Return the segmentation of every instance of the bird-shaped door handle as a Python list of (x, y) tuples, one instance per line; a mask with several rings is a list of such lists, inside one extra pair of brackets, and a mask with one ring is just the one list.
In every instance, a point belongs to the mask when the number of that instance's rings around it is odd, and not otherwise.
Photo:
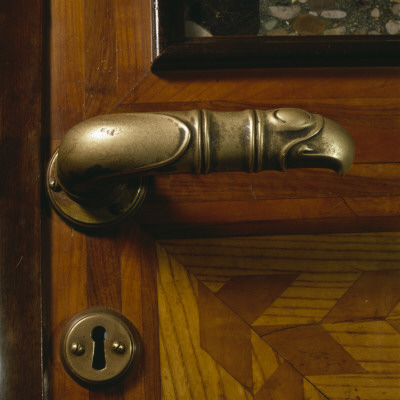
[(164, 173), (171, 174), (181, 173), (204, 174), (213, 172), (246, 171), (250, 173), (265, 170), (275, 170), (284, 171), (291, 168), (328, 168), (344, 175), (352, 165), (355, 149), (353, 139), (345, 129), (331, 120), (320, 115), (293, 108), (280, 108), (273, 110), (248, 110), (237, 112), (219, 112), (204, 110), (150, 113), (112, 114), (95, 117), (79, 123), (68, 131), (50, 162), (47, 174), (47, 191), (52, 204), (57, 212), (72, 225), (86, 229), (104, 228), (123, 221), (138, 210), (147, 192), (146, 176)]

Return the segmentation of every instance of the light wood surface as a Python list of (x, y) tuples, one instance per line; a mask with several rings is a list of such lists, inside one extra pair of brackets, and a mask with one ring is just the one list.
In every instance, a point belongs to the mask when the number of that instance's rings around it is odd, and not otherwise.
[(387, 234), (257, 237), (222, 239), (172, 240), (159, 242), (158, 295), (160, 330), (162, 399), (207, 399), (216, 398), (239, 399), (312, 399), (371, 400), (400, 398), (400, 266), (399, 262), (400, 234)]
[[(150, 73), (150, 3), (146, 0), (55, 1), (51, 0), (51, 132), (53, 148), (69, 128), (87, 118), (103, 113), (179, 110), (206, 108), (216, 110), (269, 109), (282, 106), (298, 107), (325, 115), (346, 127), (356, 139), (356, 163), (345, 178), (321, 170), (252, 174), (211, 174), (207, 176), (164, 176), (155, 178), (151, 184), (149, 196), (136, 220), (116, 231), (101, 236), (87, 236), (74, 231), (52, 213), (50, 244), (51, 257), (50, 324), (51, 348), (49, 370), (50, 393), (52, 399), (215, 399), (219, 396), (229, 399), (375, 399), (396, 398), (398, 366), (371, 341), (365, 350), (351, 350), (351, 340), (357, 341), (359, 336), (388, 339), (396, 351), (399, 308), (395, 303), (399, 268), (399, 240), (396, 234), (381, 234), (342, 236), (299, 236), (209, 239), (216, 236), (398, 231), (400, 226), (399, 196), (400, 124), (398, 113), (400, 88), (398, 68), (296, 69), (174, 72), (157, 75)], [(123, 312), (137, 327), (143, 339), (145, 352), (139, 372), (114, 389), (96, 391), (83, 389), (66, 375), (58, 357), (59, 335), (70, 318), (87, 306), (107, 305)], [(316, 349), (309, 352), (309, 366), (301, 368), (301, 346), (312, 346), (315, 337)], [(383, 285), (366, 303), (362, 297), (375, 279)], [(228, 341), (218, 329), (225, 320), (232, 334)], [(295, 337), (293, 349), (284, 347), (286, 342), (280, 333)], [(206, 237), (200, 241), (179, 241), (179, 237)], [(297, 333), (307, 329), (306, 344)], [(386, 288), (391, 293), (387, 301), (380, 290)], [(359, 308), (349, 309), (353, 295)], [(230, 351), (231, 346), (240, 348), (240, 354)], [(237, 294), (246, 293), (244, 303)]]

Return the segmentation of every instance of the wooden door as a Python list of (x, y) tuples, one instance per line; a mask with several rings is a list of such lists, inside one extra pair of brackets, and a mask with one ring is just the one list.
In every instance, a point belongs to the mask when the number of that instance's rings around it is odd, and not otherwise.
[[(3, 175), (5, 198), (2, 231), (1, 301), (2, 399), (38, 398), (48, 390), (52, 399), (360, 399), (400, 399), (399, 328), (400, 213), (399, 200), (400, 127), (398, 109), (400, 95), (399, 68), (296, 69), (172, 72), (156, 76), (150, 72), (150, 3), (146, 0), (51, 1), (48, 52), (42, 52), (43, 27), (47, 27), (45, 9), (40, 1), (10, 7), (6, 28), (13, 39), (7, 46), (9, 80), (3, 80), (9, 112), (2, 115), (3, 158), (8, 163)], [(39, 178), (45, 166), (38, 157), (39, 147), (48, 160), (47, 142), (53, 151), (67, 130), (81, 120), (106, 113), (207, 108), (215, 110), (269, 109), (279, 106), (299, 107), (322, 114), (343, 124), (356, 139), (356, 163), (345, 178), (317, 170), (244, 174), (215, 174), (207, 176), (166, 176), (154, 178), (148, 199), (134, 221), (108, 234), (92, 236), (75, 232), (56, 216), (40, 198)], [(121, 311), (138, 327), (146, 351), (137, 375), (114, 387), (98, 391), (82, 388), (67, 375), (60, 362), (58, 350), (61, 331), (71, 317), (90, 306), (107, 306)], [(25, 346), (27, 325), (29, 347)]]

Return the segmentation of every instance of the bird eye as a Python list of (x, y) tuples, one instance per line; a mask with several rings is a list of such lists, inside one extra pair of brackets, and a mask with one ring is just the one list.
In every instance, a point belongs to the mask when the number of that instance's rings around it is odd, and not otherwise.
[(304, 144), (300, 146), (298, 150), (299, 155), (306, 155), (314, 152), (314, 148), (311, 146), (307, 144)]

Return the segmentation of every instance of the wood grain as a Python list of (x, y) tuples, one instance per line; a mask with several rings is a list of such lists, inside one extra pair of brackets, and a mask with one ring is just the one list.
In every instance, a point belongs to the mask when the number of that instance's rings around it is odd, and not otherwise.
[[(249, 324), (253, 324), (258, 317), (264, 310), (267, 305), (271, 305), (274, 301), (298, 276), (297, 274), (278, 274), (271, 276), (256, 276), (258, 275), (243, 276), (232, 278), (222, 286), (216, 293), (217, 297), (227, 304)], [(240, 297), (236, 296), (239, 290), (244, 294)], [(248, 298), (244, 304), (242, 296)]]
[[(286, 174), (268, 173), (258, 175), (234, 174), (211, 175), (206, 177), (178, 176), (156, 178), (152, 183), (149, 200), (138, 219), (154, 237), (186, 235), (191, 229), (198, 237), (214, 227), (223, 235), (233, 231), (238, 235), (242, 226), (242, 234), (260, 234), (271, 230), (276, 233), (293, 233), (297, 230), (310, 233), (342, 231), (369, 231), (396, 230), (400, 227), (398, 171), (400, 140), (400, 122), (397, 111), (400, 94), (399, 68), (368, 68), (287, 69), (172, 72), (156, 75), (150, 73), (150, 10), (148, 2), (120, 2), (117, 6), (107, 0), (97, 2), (78, 2), (68, 6), (66, 2), (54, 6), (54, 35), (52, 49), (54, 83), (52, 93), (54, 114), (52, 127), (55, 135), (61, 135), (77, 121), (95, 115), (110, 112), (160, 111), (177, 109), (208, 108), (215, 110), (242, 110), (248, 108), (269, 109), (279, 107), (297, 107), (321, 114), (337, 121), (349, 130), (356, 142), (356, 164), (345, 179), (323, 171), (290, 171)], [(276, 199), (275, 203), (262, 202)], [(330, 197), (331, 202), (321, 200)], [(343, 219), (344, 227), (338, 227)]]
[[(118, 245), (118, 232), (115, 232), (113, 237), (100, 237), (95, 238), (91, 237), (86, 237), (86, 246), (87, 260), (86, 265), (87, 287), (86, 285), (88, 306), (93, 307), (100, 306), (110, 308), (121, 312), (122, 303), (121, 292), (121, 268)], [(122, 383), (119, 385), (114, 385), (98, 390), (92, 389), (88, 394), (90, 400), (124, 400), (124, 387)]]
[[(253, 384), (252, 373), (251, 333), (250, 328), (240, 319), (236, 313), (227, 311), (223, 303), (216, 298), (209, 289), (202, 285), (198, 285), (198, 293), (199, 319), (200, 329), (200, 339), (201, 347), (208, 353), (213, 355), (214, 360), (226, 370), (247, 390), (251, 391)], [(237, 350), (234, 352), (229, 351), (233, 348)]]
[(199, 317), (199, 312), (197, 304), (197, 281), (187, 273), (182, 265), (169, 257), (163, 249), (159, 248), (158, 298), (160, 329), (160, 345), (162, 394), (160, 398), (173, 400), (180, 399), (202, 399), (224, 397), (230, 399), (252, 399), (251, 394), (245, 389), (207, 354), (200, 348)]
[[(208, 354), (214, 364), (213, 368), (222, 367), (228, 375), (218, 375), (226, 383), (233, 377), (252, 399), (344, 399), (359, 400), (397, 399), (400, 383), (398, 355), (400, 347), (399, 332), (400, 300), (398, 296), (400, 248), (399, 233), (336, 235), (169, 240), (159, 241), (158, 292), (160, 327), (162, 391), (165, 399), (208, 398), (205, 393), (194, 391), (198, 386), (217, 391), (227, 385), (206, 378), (202, 369), (204, 356), (198, 347)], [(237, 393), (223, 396), (229, 399), (244, 398)], [(275, 280), (277, 287), (275, 291), (270, 290)], [(178, 370), (183, 376), (175, 376)]]
[[(51, 250), (53, 255), (52, 266), (54, 270), (51, 284), (52, 324), (53, 330), (52, 334), (51, 385), (51, 393), (53, 398), (60, 396), (67, 398), (88, 399), (159, 399), (158, 383), (159, 357), (157, 327), (157, 317), (154, 300), (156, 297), (154, 275), (155, 261), (154, 242), (139, 230), (124, 231), (121, 236), (114, 232), (113, 237), (94, 238), (75, 232), (54, 215), (53, 222), (53, 246)], [(60, 362), (59, 347), (61, 332), (68, 321), (80, 311), (93, 306), (107, 307), (120, 311), (135, 324), (142, 338), (145, 351), (138, 365), (138, 370), (129, 375), (122, 384), (112, 387), (89, 391), (72, 380), (66, 373)]]
[(358, 99), (358, 104), (362, 106), (364, 99), (373, 98), (379, 98), (383, 100), (389, 98), (399, 98), (399, 68), (280, 68), (274, 69), (240, 70), (213, 71), (208, 70), (198, 71), (177, 71), (147, 76), (140, 86), (125, 99), (123, 104), (135, 103), (220, 101), (222, 105), (227, 101), (240, 102), (250, 101), (261, 105), (270, 104), (270, 100), (287, 102), (291, 101), (295, 103), (297, 99), (326, 99), (339, 105), (342, 99)]
[[(129, 1), (57, 1), (51, 0), (51, 133), (53, 141), (59, 140), (70, 127), (88, 117), (109, 112), (137, 112), (207, 108), (215, 110), (270, 109), (280, 106), (297, 107), (323, 114), (345, 126), (354, 137), (357, 145), (356, 163), (345, 179), (323, 171), (291, 171), (287, 173), (229, 174), (202, 176), (159, 176), (152, 181), (149, 196), (135, 222), (124, 226), (119, 233), (88, 237), (72, 231), (56, 216), (52, 215), (51, 248), (51, 313), (52, 353), (50, 367), (51, 398), (102, 399), (195, 399), (224, 397), (228, 399), (278, 398), (320, 400), (330, 398), (394, 398), (398, 385), (397, 365), (386, 350), (381, 353), (376, 341), (383, 340), (397, 352), (400, 308), (395, 294), (399, 258), (399, 237), (397, 233), (309, 236), (304, 233), (398, 231), (400, 226), (399, 152), (400, 145), (398, 107), (400, 89), (399, 68), (286, 69), (172, 72), (155, 75), (150, 72), (150, 4), (147, 0)], [(67, 377), (58, 359), (58, 336), (70, 317), (90, 305), (107, 305), (122, 311), (137, 327), (143, 339), (144, 354), (140, 370), (115, 389), (87, 391)], [(318, 327), (319, 336), (333, 342), (366, 372), (342, 375), (303, 375), (263, 338), (297, 328), (299, 323)], [(241, 363), (234, 366), (236, 376), (245, 377), (245, 389), (227, 369), (233, 369), (228, 347), (218, 347), (207, 320), (219, 322), (211, 307), (206, 308), (209, 318), (200, 319), (208, 300), (218, 304), (219, 315), (230, 315), (246, 332), (246, 362), (252, 366), (244, 375)], [(304, 234), (291, 236), (173, 241), (172, 237), (268, 234)], [(371, 308), (362, 308), (362, 296), (372, 278), (375, 273), (382, 287), (371, 286)], [(368, 311), (368, 317), (376, 306), (382, 320), (357, 320)], [(377, 338), (367, 343), (365, 349), (352, 348), (352, 341), (364, 338)], [(392, 288), (389, 305), (382, 305), (385, 287)], [(155, 237), (169, 239), (158, 243), (159, 264), (155, 258)], [(347, 305), (350, 299), (358, 299), (350, 316)], [(207, 343), (202, 345), (200, 330), (207, 333)], [(335, 313), (348, 319), (328, 321)], [(16, 196), (26, 195), (25, 189), (15, 189)], [(8, 259), (17, 266), (19, 254)], [(390, 285), (384, 275), (395, 278)], [(209, 354), (217, 347), (218, 357)], [(314, 363), (307, 371), (318, 370)], [(4, 160), (15, 156), (13, 150)]]
[(323, 327), (336, 342), (345, 349), (348, 354), (362, 366), (364, 370), (370, 373), (374, 373), (386, 375), (395, 375), (400, 373), (400, 363), (397, 356), (400, 350), (400, 336), (398, 332), (384, 320), (366, 321), (362, 321), (362, 315), (358, 323), (338, 323), (332, 324), (324, 323)]
[[(319, 273), (324, 274), (344, 271), (354, 274), (364, 271), (388, 269), (397, 269), (400, 256), (400, 233), (394, 233), (370, 234), (362, 234), (312, 235), (257, 237), (250, 238), (244, 237), (213, 239), (170, 240), (160, 241), (176, 259), (183, 263), (193, 273), (202, 272), (202, 276), (207, 277), (209, 271), (212, 278), (218, 270), (218, 278), (228, 278), (244, 275), (262, 275), (270, 271), (270, 266), (273, 266), (273, 273)], [(357, 279), (356, 274), (343, 281)]]
[(366, 372), (328, 333), (318, 325), (311, 325), (307, 326), (299, 326), (269, 334), (265, 336), (265, 340), (280, 354), (294, 366), (303, 376), (324, 375), (357, 374), (362, 374)]
[(45, 57), (46, 36), (45, 15), (45, 1), (22, 2), (16, 1), (2, 4), (0, 14), (0, 47), (1, 51), (0, 66), (0, 157), (2, 166), (0, 176), (0, 358), (0, 398), (5, 400), (25, 399), (28, 392), (35, 400), (45, 398), (44, 380), (48, 355), (48, 337), (43, 328), (48, 315), (47, 298), (43, 299), (43, 277), (48, 276), (47, 223), (41, 204), (41, 184), (42, 158), (41, 151), (46, 152), (45, 142), (48, 138), (48, 127), (47, 114), (42, 106), (48, 100), (44, 76), (48, 61)]
[(282, 400), (286, 399), (290, 400), (301, 399), (304, 394), (303, 383), (302, 377), (291, 368), (289, 364), (283, 362), (269, 379), (267, 384), (266, 384), (255, 394), (254, 399), (259, 400), (271, 398), (272, 399)]
[[(347, 175), (343, 178), (329, 171), (317, 170), (290, 170), (285, 173), (270, 171), (251, 174), (245, 173), (214, 173), (206, 175), (181, 175), (159, 176), (155, 177), (147, 201), (157, 203), (162, 202), (167, 195), (170, 202), (230, 201), (259, 200), (293, 198), (333, 197), (337, 196), (350, 197), (396, 196), (400, 194), (400, 185), (397, 179), (400, 173), (400, 166), (396, 164), (357, 164), (353, 166)], [(229, 186), (230, 190), (225, 189)]]
[(85, 21), (84, 16), (84, 0), (79, 0), (72, 3), (70, 2), (55, 1), (51, 2), (51, 18), (52, 22), (50, 38), (51, 38), (50, 47), (51, 82), (50, 88), (51, 94), (51, 135), (53, 140), (57, 139), (61, 139), (67, 130), (84, 119), (85, 115), (85, 110), (83, 106), (85, 102), (84, 84), (85, 78), (85, 58), (84, 25)]
[(87, 261), (86, 265), (87, 269), (87, 296), (89, 306), (97, 306), (101, 305), (121, 311), (121, 267), (118, 249), (118, 243), (116, 238), (110, 238), (106, 237), (100, 238), (87, 237), (86, 239), (87, 253)]
[(120, 232), (119, 246), (121, 265), (121, 285), (122, 313), (136, 326), (142, 339), (144, 352), (136, 376), (124, 382), (124, 395), (126, 399), (132, 399), (155, 400), (160, 398), (160, 374), (158, 328), (158, 321), (156, 277), (156, 267), (157, 263), (155, 246), (155, 242), (138, 227), (138, 225)]
[(151, 48), (150, 41), (150, 33), (146, 22), (150, 20), (150, 8), (146, 2), (133, 2), (129, 0), (120, 0), (116, 9), (115, 20), (116, 28), (117, 63), (118, 79), (117, 83), (118, 87), (118, 97), (122, 99), (127, 97), (132, 88), (146, 75), (149, 73), (148, 64), (150, 57)]
[(89, 118), (106, 112), (107, 108), (111, 107), (116, 102), (117, 88), (116, 40), (115, 17), (116, 3), (111, 0), (101, 0), (97, 1), (84, 1), (85, 33), (85, 71), (84, 75), (85, 79), (85, 117)]
[(325, 273), (311, 275), (306, 273), (299, 275), (295, 282), (282, 293), (270, 306), (265, 308), (259, 316), (253, 323), (254, 329), (261, 335), (266, 334), (293, 326), (319, 323), (330, 311), (335, 303), (341, 299), (347, 291), (359, 277), (359, 273), (347, 273), (339, 276), (335, 274), (329, 275)]
[(86, 273), (86, 240), (84, 235), (74, 231), (65, 224), (60, 224), (58, 217), (54, 215), (52, 219), (51, 239), (51, 280), (50, 284), (51, 292), (50, 298), (51, 310), (51, 347), (49, 391), (51, 398), (73, 398), (79, 400), (88, 400), (87, 390), (76, 383), (66, 372), (61, 363), (59, 350), (61, 335), (65, 326), (72, 317), (87, 308), (88, 304), (86, 293), (87, 278)]
[(400, 376), (396, 375), (392, 376), (372, 375), (337, 375), (333, 381), (330, 377), (323, 376), (315, 377), (311, 377), (310, 381), (317, 386), (325, 393), (326, 393), (329, 399), (348, 400), (346, 399), (356, 400), (360, 399), (367, 400), (373, 400), (377, 399), (384, 400), (392, 400), (398, 398), (399, 384)]
[[(367, 320), (385, 318), (394, 308), (400, 302), (400, 277), (398, 269), (389, 271), (373, 271), (365, 272), (354, 284), (351, 290), (344, 295), (336, 305), (335, 309), (330, 312), (324, 319), (324, 323), (331, 323), (344, 322), (353, 315), (356, 314), (360, 319)], [(374, 290), (378, 287), (385, 287), (385, 292)]]
[[(51, 398), (108, 399), (159, 399), (159, 359), (157, 327), (157, 318), (154, 307), (156, 297), (154, 275), (151, 271), (155, 267), (153, 241), (141, 232), (139, 228), (126, 231), (121, 235), (116, 232), (94, 236), (84, 236), (71, 230), (55, 215), (53, 221), (52, 250), (53, 258), (51, 267), (56, 270), (52, 282), (52, 309), (51, 322), (53, 337), (53, 358), (51, 366)], [(52, 138), (55, 145), (69, 128), (84, 119), (99, 114), (106, 113), (117, 104), (146, 72), (146, 57), (150, 56), (147, 46), (141, 46), (146, 40), (147, 25), (142, 23), (143, 16), (148, 10), (148, 3), (134, 4), (126, 0), (116, 4), (106, 1), (52, 2), (52, 40), (51, 45), (52, 79)], [(106, 306), (123, 312), (137, 327), (144, 341), (145, 351), (138, 373), (130, 375), (120, 386), (96, 390), (83, 389), (67, 376), (59, 360), (58, 349), (60, 332), (71, 317), (89, 306)]]

